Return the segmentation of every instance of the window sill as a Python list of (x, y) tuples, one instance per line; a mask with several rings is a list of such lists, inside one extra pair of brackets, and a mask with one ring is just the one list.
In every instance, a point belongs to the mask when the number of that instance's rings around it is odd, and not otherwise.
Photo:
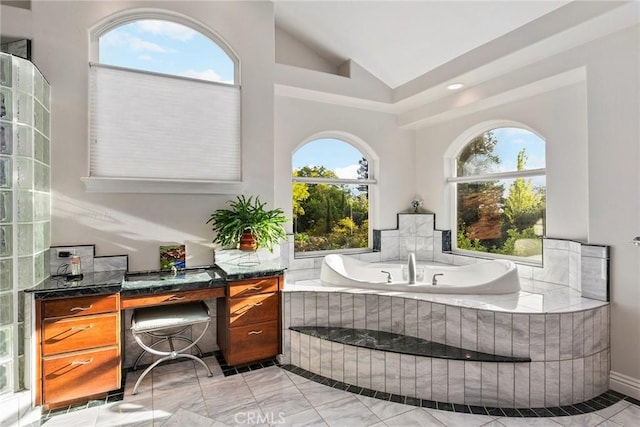
[(104, 193), (140, 193), (163, 194), (236, 194), (242, 191), (243, 183), (240, 181), (218, 181), (167, 179), (139, 178), (109, 177), (82, 177), (87, 192)]

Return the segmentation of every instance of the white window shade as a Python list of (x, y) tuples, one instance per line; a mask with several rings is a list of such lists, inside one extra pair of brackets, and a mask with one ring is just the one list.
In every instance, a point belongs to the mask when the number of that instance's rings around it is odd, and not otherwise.
[(90, 109), (91, 117), (90, 140), (90, 178), (111, 178), (201, 181), (212, 182), (239, 182), (241, 177), (240, 87), (171, 76), (161, 75), (94, 64), (90, 64)]

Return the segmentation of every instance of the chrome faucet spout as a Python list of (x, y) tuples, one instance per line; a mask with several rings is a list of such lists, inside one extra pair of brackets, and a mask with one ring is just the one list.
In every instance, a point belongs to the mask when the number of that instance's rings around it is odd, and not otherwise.
[(414, 253), (410, 253), (408, 257), (408, 283), (411, 284), (415, 284), (416, 282), (416, 266), (415, 255)]
[(437, 278), (438, 276), (442, 276), (445, 274), (443, 273), (435, 273), (437, 274), (433, 274), (432, 279), (432, 285), (435, 286), (437, 285)]

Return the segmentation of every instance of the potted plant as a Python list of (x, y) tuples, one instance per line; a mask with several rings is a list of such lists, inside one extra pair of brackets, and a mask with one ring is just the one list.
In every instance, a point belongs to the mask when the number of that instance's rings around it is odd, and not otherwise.
[(282, 224), (287, 221), (282, 210), (278, 208), (271, 210), (265, 209), (266, 203), (261, 202), (259, 196), (246, 198), (240, 194), (235, 201), (229, 201), (230, 209), (218, 209), (212, 214), (207, 223), (211, 223), (213, 231), (217, 233), (212, 243), (218, 243), (225, 247), (237, 247), (242, 250), (252, 251), (262, 247), (266, 248), (273, 253), (273, 247), (281, 239), (286, 238), (286, 233)]

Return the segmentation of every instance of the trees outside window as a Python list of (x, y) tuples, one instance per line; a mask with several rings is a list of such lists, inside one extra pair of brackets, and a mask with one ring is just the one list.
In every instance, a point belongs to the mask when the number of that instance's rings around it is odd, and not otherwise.
[(518, 257), (537, 262), (542, 260), (542, 237), (544, 233), (546, 202), (546, 188), (544, 162), (544, 141), (532, 132), (519, 128), (497, 128), (478, 135), (466, 144), (456, 157), (456, 176), (448, 179), (456, 189), (456, 203), (455, 216), (457, 249)]
[(373, 182), (369, 177), (368, 161), (359, 151), (346, 142), (335, 139), (318, 139), (306, 144), (297, 151), (293, 157), (292, 211), (296, 253), (322, 251), (336, 251), (369, 247), (369, 186)]

